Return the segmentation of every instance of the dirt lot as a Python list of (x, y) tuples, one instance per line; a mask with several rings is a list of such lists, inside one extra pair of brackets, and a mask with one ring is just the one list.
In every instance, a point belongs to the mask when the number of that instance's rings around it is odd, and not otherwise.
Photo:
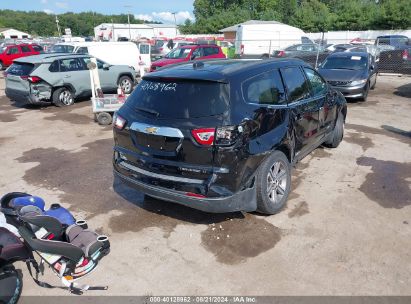
[[(411, 295), (411, 152), (411, 77), (381, 76), (367, 103), (349, 103), (345, 139), (338, 149), (330, 150), (320, 148), (297, 165), (293, 173), (293, 192), (286, 208), (278, 215), (266, 217), (254, 214), (206, 214), (173, 204), (145, 198), (139, 193), (113, 182), (111, 159), (112, 147), (111, 127), (102, 127), (93, 122), (90, 103), (86, 101), (64, 109), (53, 107), (39, 108), (14, 106), (4, 95), (4, 79), (0, 79), (0, 194), (12, 191), (24, 191), (44, 197), (49, 204), (59, 202), (74, 212), (77, 217), (87, 219), (90, 225), (111, 237), (112, 251), (95, 272), (82, 282), (109, 286), (108, 292), (89, 292), (88, 295), (340, 295)], [(66, 295), (65, 291), (40, 289), (30, 278), (23, 265), (19, 265), (23, 269), (25, 284), (23, 295)], [(58, 285), (57, 280), (49, 271), (45, 278)]]

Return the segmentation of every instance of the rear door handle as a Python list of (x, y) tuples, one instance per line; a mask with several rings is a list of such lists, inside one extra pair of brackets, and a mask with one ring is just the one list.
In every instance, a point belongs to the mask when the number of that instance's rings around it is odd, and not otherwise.
[(70, 78), (72, 76), (69, 75), (65, 75), (64, 78)]

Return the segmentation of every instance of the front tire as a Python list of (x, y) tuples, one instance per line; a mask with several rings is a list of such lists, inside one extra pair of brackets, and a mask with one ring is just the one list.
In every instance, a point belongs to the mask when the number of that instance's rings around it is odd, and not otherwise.
[(275, 151), (263, 162), (258, 171), (256, 184), (257, 194), (257, 211), (267, 214), (274, 214), (280, 211), (285, 206), (291, 189), (291, 169), (290, 164), (285, 154), (280, 151)]
[(57, 107), (61, 107), (70, 106), (74, 104), (74, 98), (71, 92), (68, 88), (63, 87), (56, 90), (53, 94), (53, 102)]
[(324, 144), (326, 147), (333, 148), (337, 148), (341, 142), (343, 138), (344, 134), (344, 118), (341, 112), (338, 116), (335, 126), (329, 138)]
[(133, 88), (133, 83), (131, 78), (127, 76), (121, 76), (119, 80), (119, 84), (121, 88), (125, 94), (130, 94), (132, 92)]
[(363, 96), (359, 99), (364, 102), (367, 100), (369, 91), (370, 89), (370, 83), (369, 81), (364, 89)]

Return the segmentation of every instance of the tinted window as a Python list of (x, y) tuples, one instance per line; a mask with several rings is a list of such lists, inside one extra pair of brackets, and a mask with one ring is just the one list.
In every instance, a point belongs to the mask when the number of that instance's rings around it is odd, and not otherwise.
[(59, 72), (59, 61), (57, 60), (55, 61), (50, 65), (49, 70), (51, 72)]
[(14, 63), (7, 69), (7, 73), (10, 74), (18, 76), (27, 76), (33, 71), (34, 67), (34, 65), (33, 64), (23, 63)]
[(189, 54), (191, 52), (191, 48), (177, 48), (172, 51), (165, 56), (167, 58), (173, 59), (177, 59), (186, 58)]
[(43, 48), (41, 46), (37, 45), (32, 45), (32, 47), (35, 51), (40, 52), (44, 51), (43, 50)]
[[(98, 59), (96, 59), (97, 63), (97, 68), (102, 70), (104, 65), (106, 63)], [(87, 65), (91, 62), (91, 59), (87, 57), (88, 58), (81, 58), (80, 61), (81, 59), (84, 63), (84, 64), (87, 68), (88, 69)]]
[(310, 83), (313, 91), (314, 96), (319, 96), (325, 94), (327, 90), (327, 85), (321, 77), (317, 72), (309, 68), (304, 68), (305, 72)]
[(203, 54), (203, 50), (202, 48), (198, 48), (194, 50), (191, 56), (193, 58), (198, 58), (204, 56)]
[(84, 54), (88, 54), (88, 48), (86, 47), (80, 47), (77, 51), (76, 53)]
[(81, 61), (77, 58), (72, 58), (70, 59), (66, 59), (60, 60), (60, 70), (61, 72), (78, 71), (84, 70), (86, 69), (82, 61)]
[(204, 48), (204, 56), (209, 56), (219, 54), (219, 49), (214, 47), (207, 47), (209, 48)]
[(31, 49), (27, 46), (23, 45), (22, 47), (21, 45), (21, 49), (23, 53), (31, 52)]
[(140, 54), (150, 54), (150, 49), (149, 45), (145, 44), (144, 45), (140, 45)]
[(8, 54), (18, 54), (19, 52), (19, 51), (18, 47), (10, 47), (7, 53)]
[(286, 68), (281, 70), (284, 81), (287, 88), (289, 98), (289, 102), (292, 102), (304, 99), (309, 97), (310, 95), (309, 85), (304, 75), (299, 67), (292, 67)]
[(246, 81), (243, 85), (243, 92), (246, 102), (252, 103), (272, 105), (284, 104), (285, 102), (283, 85), (278, 70), (272, 71), (261, 74)]
[(158, 113), (158, 118), (179, 118), (184, 119), (188, 118), (212, 116), (224, 113), (228, 109), (229, 99), (229, 85), (221, 83), (198, 81), (184, 81), (178, 80), (170, 82), (152, 79), (154, 80), (143, 80), (136, 88), (132, 94), (128, 99), (126, 104), (138, 112), (145, 113), (149, 112)]
[(51, 48), (50, 52), (55, 53), (72, 53), (74, 49), (74, 47), (69, 45), (55, 45)]
[(321, 68), (326, 69), (340, 69), (355, 70), (359, 70), (363, 69), (367, 67), (368, 58), (365, 56), (339, 56), (337, 57), (327, 57), (323, 63), (322, 62)]

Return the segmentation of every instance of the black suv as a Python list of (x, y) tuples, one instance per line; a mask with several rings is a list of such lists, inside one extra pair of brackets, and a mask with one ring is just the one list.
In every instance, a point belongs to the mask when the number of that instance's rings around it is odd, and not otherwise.
[(121, 109), (117, 112), (114, 122), (114, 173), (123, 181), (149, 196), (210, 212), (255, 211), (270, 214), (276, 213), (285, 205), (291, 187), (291, 164), (301, 159), (321, 144), (336, 148), (343, 137), (344, 125), (347, 109), (343, 95), (331, 89), (320, 75), (303, 61), (295, 59), (273, 59), (261, 61), (223, 60), (186, 63), (163, 69), (146, 75)]

